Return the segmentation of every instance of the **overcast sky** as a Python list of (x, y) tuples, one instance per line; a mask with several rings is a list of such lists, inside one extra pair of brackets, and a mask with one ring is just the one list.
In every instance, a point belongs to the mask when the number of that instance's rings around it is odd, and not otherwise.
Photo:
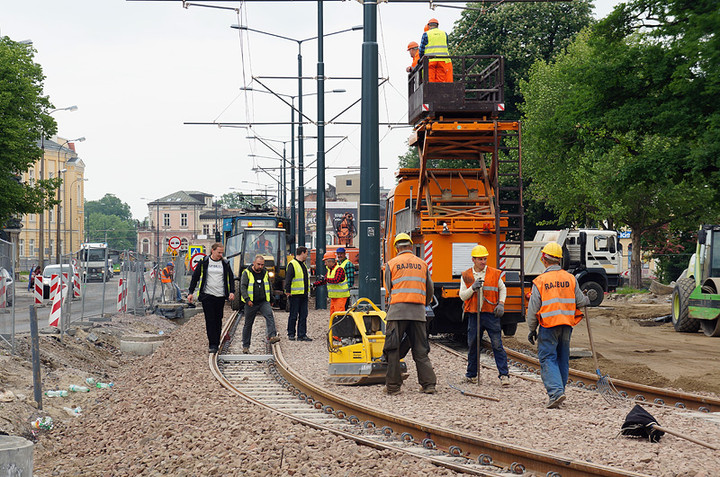
[[(68, 139), (86, 137), (75, 146), (86, 167), (86, 198), (94, 201), (111, 192), (130, 205), (135, 219), (147, 216), (147, 202), (179, 190), (198, 190), (219, 196), (234, 188), (247, 192), (277, 188), (273, 179), (250, 170), (256, 163), (263, 167), (278, 167), (280, 160), (247, 158), (248, 154), (274, 156), (266, 147), (246, 137), (255, 135), (287, 141), (290, 136), (290, 125), (254, 126), (252, 130), (183, 125), (187, 122), (289, 122), (290, 108), (271, 95), (241, 92), (243, 84), (262, 89), (258, 83), (251, 84), (253, 76), (297, 76), (297, 43), (231, 29), (230, 25), (241, 23), (255, 29), (299, 39), (317, 35), (317, 11), (316, 2), (250, 2), (239, 12), (193, 6), (184, 9), (180, 1), (145, 2), (116, 0), (27, 0), (0, 2), (0, 34), (16, 41), (31, 40), (46, 76), (45, 91), (57, 109), (77, 104), (79, 110), (54, 112), (59, 136)], [(432, 11), (427, 4), (380, 4), (378, 36), (381, 75), (390, 79), (380, 92), (380, 121), (403, 122), (407, 121), (406, 67), (410, 60), (405, 49), (408, 41), (419, 40), (424, 25), (431, 16), (440, 19), (440, 28), (450, 30), (461, 10), (439, 7)], [(326, 38), (324, 58), (326, 77), (360, 77), (362, 31), (353, 31)], [(380, 127), (380, 138), (381, 186), (392, 187), (398, 156), (407, 150), (408, 129)], [(349, 137), (327, 154), (327, 167), (360, 165), (360, 126), (327, 125), (325, 135)], [(362, 5), (356, 1), (325, 2), (325, 34), (362, 24)], [(346, 89), (346, 93), (326, 94), (326, 121), (360, 98), (360, 80), (329, 80), (325, 89)], [(306, 41), (302, 48), (304, 77), (316, 76), (317, 41)], [(297, 95), (297, 80), (260, 80), (278, 93)], [(595, 0), (597, 17), (604, 17), (619, 0)], [(304, 111), (312, 120), (318, 116), (314, 95), (304, 99)], [(360, 103), (337, 121), (360, 121)], [(314, 154), (318, 148), (314, 139), (305, 139), (305, 154)], [(325, 181), (334, 184), (334, 176), (348, 171), (328, 168)], [(305, 176), (308, 187), (316, 188), (315, 173), (308, 169)], [(304, 93), (316, 92), (315, 80), (304, 81)], [(305, 136), (316, 136), (315, 126), (305, 126)], [(339, 139), (327, 138), (326, 151)], [(238, 6), (239, 2), (216, 5)], [(307, 166), (315, 157), (306, 157)]]

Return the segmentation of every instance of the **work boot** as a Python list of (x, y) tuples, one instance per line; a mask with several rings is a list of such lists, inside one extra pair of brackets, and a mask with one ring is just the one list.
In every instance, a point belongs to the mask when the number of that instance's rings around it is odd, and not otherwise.
[(563, 403), (566, 398), (567, 397), (563, 394), (558, 397), (554, 399), (550, 398), (548, 403), (546, 407), (548, 409), (553, 409), (557, 408)]
[(436, 389), (435, 385), (428, 385), (421, 388), (421, 392), (427, 394), (434, 394), (436, 393)]
[(478, 379), (475, 375), (475, 377), (465, 377), (464, 381), (465, 383), (476, 384), (478, 383)]
[(219, 348), (216, 346), (210, 346), (209, 349), (209, 354), (213, 354), (218, 352)]
[(510, 379), (509, 375), (501, 375), (499, 379), (500, 379), (502, 387), (503, 386), (509, 386), (510, 384)]
[(242, 351), (244, 355), (245, 354), (249, 354), (250, 352), (248, 347), (243, 347)]
[(400, 394), (401, 390), (401, 388), (393, 389), (389, 389), (386, 385), (383, 389), (383, 392), (388, 395), (395, 395)]
[(268, 342), (271, 344), (272, 344), (276, 343), (280, 341), (280, 337), (279, 336), (275, 336), (270, 338), (269, 338)]
[(288, 340), (292, 341), (296, 341), (296, 337), (294, 335), (292, 336), (288, 336)]
[(307, 336), (297, 337), (297, 341), (303, 341), (308, 342), (313, 341), (313, 339)]

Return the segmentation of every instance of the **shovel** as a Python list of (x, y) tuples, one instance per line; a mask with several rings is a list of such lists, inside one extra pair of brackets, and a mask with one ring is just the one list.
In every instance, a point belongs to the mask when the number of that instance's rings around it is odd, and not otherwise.
[(607, 375), (603, 375), (600, 370), (589, 320), (588, 308), (587, 305), (584, 309), (585, 320), (587, 327), (590, 346), (595, 367), (595, 371), (598, 377), (597, 386), (598, 391), (606, 400), (615, 399), (623, 399), (612, 383)]

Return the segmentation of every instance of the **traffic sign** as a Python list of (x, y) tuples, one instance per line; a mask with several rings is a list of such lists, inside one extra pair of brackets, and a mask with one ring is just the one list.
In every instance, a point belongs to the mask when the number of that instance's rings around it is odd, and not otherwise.
[(177, 236), (172, 236), (169, 240), (169, 247), (176, 250), (180, 248), (181, 244), (181, 239)]
[(171, 253), (172, 257), (177, 257), (178, 253), (178, 251), (174, 249), (173, 249)]
[(191, 270), (194, 271), (198, 265), (203, 259), (206, 255), (203, 253), (196, 253), (191, 257), (190, 266)]

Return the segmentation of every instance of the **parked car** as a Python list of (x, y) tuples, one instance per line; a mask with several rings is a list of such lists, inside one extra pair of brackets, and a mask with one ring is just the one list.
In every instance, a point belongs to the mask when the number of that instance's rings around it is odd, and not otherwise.
[[(50, 299), (50, 288), (52, 275), (60, 275), (61, 265), (57, 264), (46, 266), (44, 270), (42, 275), (43, 285), (43, 299)], [(70, 280), (72, 280), (73, 272), (73, 267), (69, 264), (62, 264), (62, 272), (67, 273)]]
[(9, 271), (4, 268), (0, 268), (0, 276), (5, 277), (6, 291), (6, 300), (8, 305), (11, 306), (13, 301), (14, 291), (14, 281), (12, 276)]

